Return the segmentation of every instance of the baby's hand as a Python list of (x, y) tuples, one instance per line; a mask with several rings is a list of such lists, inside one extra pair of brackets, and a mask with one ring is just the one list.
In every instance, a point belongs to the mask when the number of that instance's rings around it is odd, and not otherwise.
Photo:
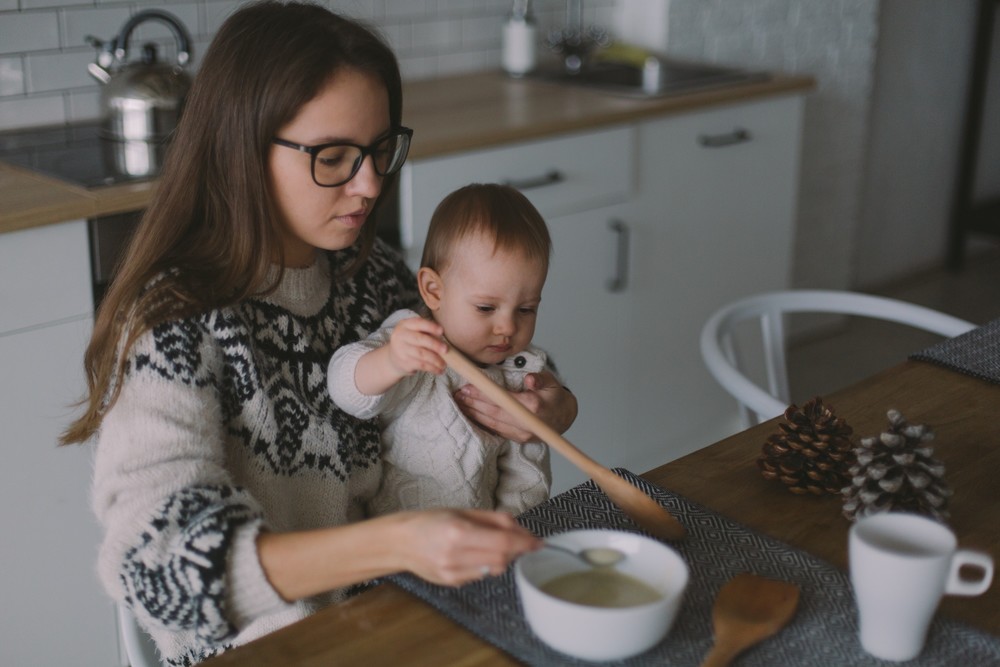
[(421, 317), (413, 317), (402, 320), (393, 328), (388, 347), (390, 365), (400, 374), (404, 376), (423, 371), (438, 374), (442, 374), (447, 366), (442, 356), (447, 350), (447, 344), (441, 339), (444, 333), (442, 327), (435, 322)]

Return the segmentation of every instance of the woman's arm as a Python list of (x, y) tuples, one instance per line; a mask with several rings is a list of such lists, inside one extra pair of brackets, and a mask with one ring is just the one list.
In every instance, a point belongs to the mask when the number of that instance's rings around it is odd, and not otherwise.
[(409, 571), (431, 582), (446, 585), (458, 585), (482, 578), (487, 567), (489, 574), (501, 574), (513, 559), (540, 546), (540, 540), (518, 525), (509, 514), (476, 510), (435, 510), (431, 511), (397, 513), (353, 524), (310, 531), (283, 533), (262, 532), (256, 540), (261, 565), (273, 588), (284, 598), (290, 601), (400, 571)]
[[(576, 398), (567, 388), (563, 386), (552, 372), (544, 371), (540, 373), (528, 374), (525, 379), (523, 391), (512, 393), (518, 400), (558, 432), (563, 433), (571, 426), (577, 416), (578, 406)], [(508, 439), (521, 443), (537, 440), (535, 435), (521, 427), (516, 420), (484, 396), (473, 385), (465, 385), (454, 395), (460, 408), (465, 415), (482, 426)]]

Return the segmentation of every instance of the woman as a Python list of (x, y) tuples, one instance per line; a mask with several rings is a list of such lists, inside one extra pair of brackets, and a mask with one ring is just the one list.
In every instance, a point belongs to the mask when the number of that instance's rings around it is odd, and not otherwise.
[[(401, 84), (394, 54), (366, 29), (316, 6), (266, 2), (243, 8), (226, 21), (206, 53), (169, 152), (155, 196), (100, 311), (85, 362), (89, 380), (87, 411), (63, 436), (66, 443), (98, 438), (93, 503), (106, 534), (99, 555), (99, 576), (113, 597), (131, 606), (170, 664), (190, 664), (303, 617), (320, 605), (344, 597), (343, 588), (392, 572), (409, 571), (436, 583), (455, 585), (503, 571), (512, 559), (539, 544), (506, 514), (478, 511), (411, 511), (364, 521), (362, 507), (376, 490), (380, 479), (379, 430), (334, 409), (326, 390), (325, 366), (334, 349), (365, 336), (393, 311), (417, 302), (413, 277), (366, 223), (384, 183), (404, 161), (410, 134), (401, 125)], [(546, 374), (521, 400), (563, 430), (575, 418), (576, 402)], [(484, 426), (521, 442), (528, 438), (472, 392), (464, 409)]]

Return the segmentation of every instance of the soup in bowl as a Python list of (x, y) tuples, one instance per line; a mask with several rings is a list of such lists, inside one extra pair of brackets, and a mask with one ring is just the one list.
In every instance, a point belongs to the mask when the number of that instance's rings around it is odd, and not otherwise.
[(514, 566), (515, 581), (527, 621), (537, 636), (551, 647), (565, 654), (589, 660), (607, 660), (622, 659), (645, 651), (657, 644), (666, 636), (681, 606), (689, 577), (688, 566), (675, 550), (659, 542), (641, 535), (615, 530), (574, 530), (550, 536), (546, 542), (577, 551), (590, 548), (609, 548), (623, 552), (624, 558), (613, 567), (592, 567), (572, 556), (555, 549), (543, 549), (521, 556)]

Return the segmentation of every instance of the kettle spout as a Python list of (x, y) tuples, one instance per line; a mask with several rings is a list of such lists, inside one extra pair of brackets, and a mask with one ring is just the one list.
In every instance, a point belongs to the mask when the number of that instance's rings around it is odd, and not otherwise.
[(109, 43), (91, 35), (86, 35), (85, 41), (98, 50), (96, 62), (92, 63), (88, 65), (88, 72), (98, 81), (103, 84), (107, 84), (111, 78), (111, 74), (109, 69), (114, 61), (114, 57), (111, 51), (114, 43)]
[(92, 77), (102, 84), (107, 84), (111, 79), (111, 75), (108, 70), (95, 62), (87, 65), (88, 71)]

